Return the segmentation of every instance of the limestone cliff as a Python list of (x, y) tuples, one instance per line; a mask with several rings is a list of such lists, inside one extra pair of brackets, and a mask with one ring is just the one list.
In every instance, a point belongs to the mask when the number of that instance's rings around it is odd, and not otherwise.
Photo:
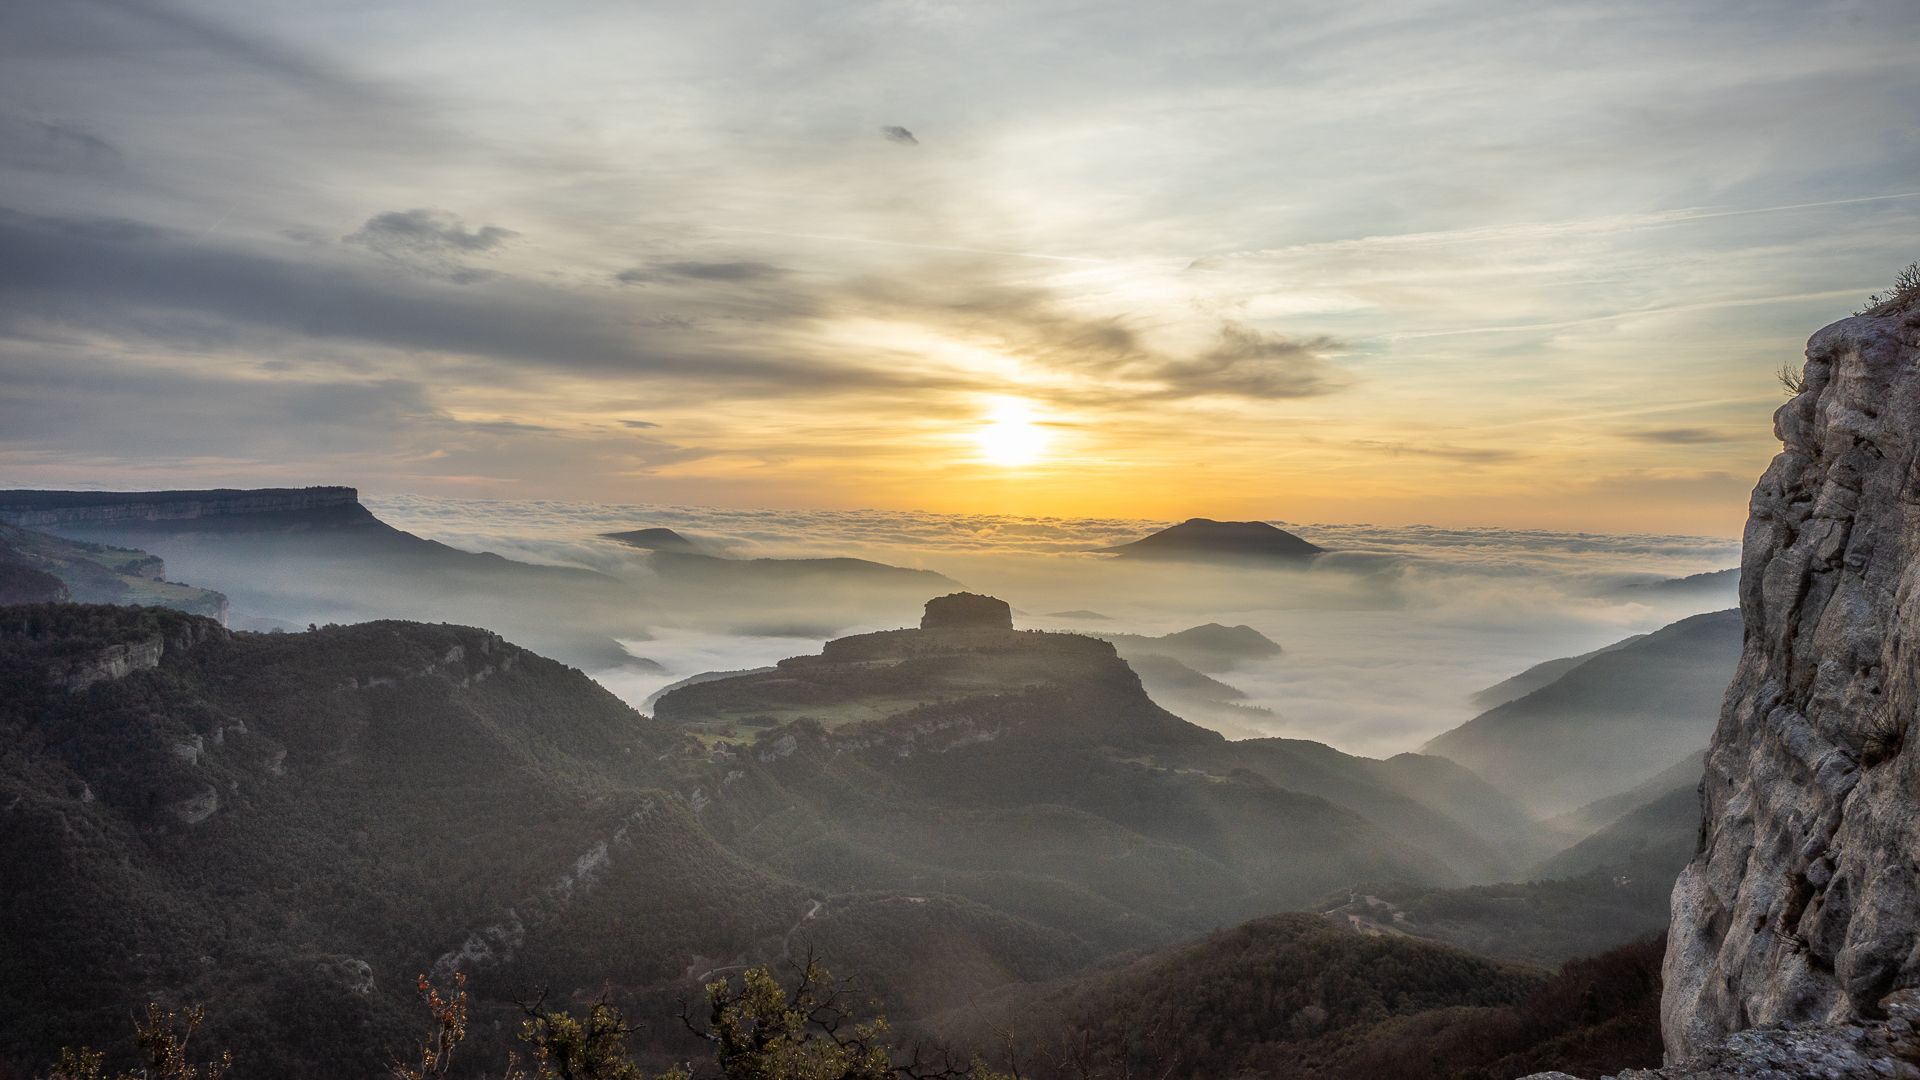
[(0, 492), (0, 523), (31, 528), (41, 528), (93, 524), (198, 521), (206, 519), (259, 518), (280, 515), (324, 515), (356, 520), (371, 517), (358, 503), (355, 488), (334, 486), (291, 489), (222, 489), (191, 491), (125, 492), (22, 490)]
[(1698, 1058), (1731, 1032), (1776, 1023), (1848, 1023), (1883, 1018), (1888, 994), (1920, 984), (1920, 752), (1909, 735), (1920, 694), (1920, 303), (1889, 303), (1821, 330), (1809, 341), (1803, 387), (1774, 416), (1782, 449), (1753, 492), (1744, 541), (1740, 594), (1746, 641), (1706, 762), (1706, 823), (1699, 850), (1674, 887), (1662, 1022), (1669, 1062)]

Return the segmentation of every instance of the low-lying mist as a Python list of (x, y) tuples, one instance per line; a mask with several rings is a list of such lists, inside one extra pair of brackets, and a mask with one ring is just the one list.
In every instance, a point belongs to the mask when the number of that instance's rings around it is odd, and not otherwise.
[(637, 707), (666, 685), (704, 671), (755, 668), (816, 648), (829, 637), (914, 623), (922, 597), (917, 588), (812, 581), (778, 589), (664, 581), (649, 565), (649, 554), (599, 534), (656, 525), (672, 528), (717, 554), (740, 558), (850, 557), (936, 572), (967, 588), (1008, 599), (1023, 627), (1093, 633), (1162, 634), (1206, 622), (1249, 625), (1283, 645), (1286, 654), (1217, 674), (1260, 709), (1188, 716), (1235, 736), (1305, 737), (1374, 757), (1407, 751), (1475, 714), (1468, 695), (1541, 660), (1580, 653), (1698, 612), (1732, 605), (1731, 588), (1666, 595), (1621, 587), (1733, 566), (1738, 544), (1730, 539), (1346, 525), (1286, 525), (1331, 552), (1303, 569), (1260, 569), (1114, 559), (1093, 550), (1139, 538), (1170, 522), (965, 516), (879, 511), (765, 511), (386, 496), (365, 501), (393, 525), (464, 549), (490, 551), (529, 562), (590, 568), (635, 584), (630, 627), (612, 635), (649, 664), (601, 664), (589, 673)]

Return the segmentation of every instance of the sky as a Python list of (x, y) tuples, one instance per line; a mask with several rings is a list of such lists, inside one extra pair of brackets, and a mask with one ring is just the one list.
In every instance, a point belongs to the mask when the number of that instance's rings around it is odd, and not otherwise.
[(262, 0), (69, 0), (0, 5), (0, 482), (10, 486), (169, 487), (347, 483), (379, 495), (1168, 519), (1196, 516), (1733, 536), (1770, 454), (1779, 372), (1820, 325), (1848, 315), (1920, 253), (1920, 7), (1909, 0), (1689, 2), (791, 3), (281, 3)]

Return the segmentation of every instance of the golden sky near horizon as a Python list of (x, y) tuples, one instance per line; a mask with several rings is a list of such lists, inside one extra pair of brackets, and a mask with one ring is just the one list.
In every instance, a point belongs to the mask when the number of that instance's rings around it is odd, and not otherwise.
[(1836, 4), (1215, 3), (1186, 9), (1058, 4), (409, 5), (403, 10), (182, 0), (170, 4), (21, 6), (0, 16), (0, 302), (0, 484), (181, 487), (345, 482), (375, 492), (776, 507), (864, 507), (1073, 516), (1269, 518), (1731, 535), (1769, 455), (1779, 366), (1920, 253), (1919, 70), (1909, 57), (1920, 9), (1892, 0)]

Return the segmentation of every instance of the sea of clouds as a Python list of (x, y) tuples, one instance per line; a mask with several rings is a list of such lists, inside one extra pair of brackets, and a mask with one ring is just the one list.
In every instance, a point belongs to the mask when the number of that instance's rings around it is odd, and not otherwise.
[[(1704, 610), (1732, 606), (1731, 592), (1691, 599), (1619, 592), (1621, 586), (1727, 568), (1738, 563), (1738, 542), (1724, 538), (1274, 522), (1329, 549), (1309, 570), (1264, 572), (1117, 560), (1097, 550), (1138, 538), (1172, 522), (1128, 519), (1076, 519), (872, 510), (778, 510), (457, 499), (411, 495), (367, 496), (373, 512), (396, 526), (461, 548), (645, 579), (646, 555), (600, 534), (662, 525), (738, 557), (851, 556), (935, 571), (1014, 604), (1020, 625), (1044, 629), (1162, 633), (1206, 622), (1251, 625), (1283, 645), (1284, 656), (1223, 675), (1273, 717), (1245, 717), (1231, 736), (1272, 735), (1316, 739), (1351, 752), (1381, 756), (1413, 749), (1474, 714), (1470, 695), (1541, 660), (1580, 653)], [(662, 687), (696, 672), (758, 667), (817, 648), (829, 636), (900, 624), (900, 617), (849, 615), (837, 597), (821, 598), (835, 613), (818, 631), (754, 629), (751, 613), (651, 609), (623, 645), (665, 671), (607, 670), (592, 674), (637, 707)], [(1096, 611), (1103, 619), (1058, 613)]]

